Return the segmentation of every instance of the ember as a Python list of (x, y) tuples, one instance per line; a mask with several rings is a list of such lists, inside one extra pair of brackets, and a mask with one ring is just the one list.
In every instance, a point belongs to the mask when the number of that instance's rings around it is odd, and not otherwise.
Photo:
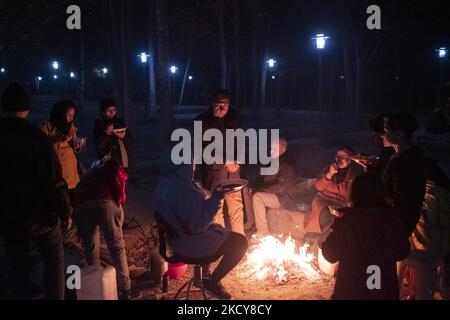
[(308, 243), (297, 249), (295, 241), (289, 236), (284, 243), (275, 237), (269, 236), (259, 240), (257, 244), (251, 249), (247, 255), (247, 259), (245, 263), (245, 269), (249, 270), (247, 276), (254, 276), (259, 280), (272, 280), (281, 283), (289, 282), (289, 278), (296, 277), (303, 275), (311, 279), (319, 278), (319, 274), (312, 265), (314, 257), (313, 253), (308, 253)]

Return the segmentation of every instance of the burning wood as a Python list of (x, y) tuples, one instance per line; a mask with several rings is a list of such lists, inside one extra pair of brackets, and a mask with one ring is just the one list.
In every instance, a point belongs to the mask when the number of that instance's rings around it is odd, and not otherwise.
[(247, 259), (244, 264), (245, 270), (249, 270), (243, 275), (250, 277), (255, 277), (259, 280), (268, 280), (275, 281), (280, 284), (288, 282), (291, 279), (300, 276), (305, 276), (310, 279), (315, 279), (319, 277), (319, 272), (313, 267), (312, 262), (314, 259), (314, 255), (308, 252), (309, 245), (306, 244), (301, 247), (297, 248), (296, 243), (290, 236), (283, 242), (273, 236), (269, 236), (258, 240), (247, 255)]

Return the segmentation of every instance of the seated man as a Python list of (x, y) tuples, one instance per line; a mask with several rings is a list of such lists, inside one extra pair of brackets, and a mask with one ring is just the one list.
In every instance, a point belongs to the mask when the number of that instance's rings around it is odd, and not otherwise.
[(362, 168), (351, 161), (351, 157), (355, 153), (349, 148), (341, 148), (337, 151), (336, 158), (336, 162), (330, 165), (327, 172), (315, 181), (315, 186), (317, 193), (312, 203), (312, 208), (310, 213), (305, 220), (305, 231), (312, 233), (321, 233), (332, 221), (332, 216), (330, 213), (329, 206), (338, 207), (347, 207), (352, 180), (362, 172)]
[(286, 153), (287, 149), (287, 142), (284, 138), (271, 144), (271, 158), (279, 158), (279, 169), (277, 173), (273, 175), (261, 176), (258, 180), (253, 189), (256, 192), (253, 196), (253, 204), (257, 236), (263, 237), (270, 234), (267, 219), (266, 212), (267, 208), (290, 208), (295, 206), (296, 180), (296, 169), (295, 160)]
[(212, 223), (227, 192), (215, 190), (210, 198), (206, 199), (204, 193), (193, 184), (195, 166), (190, 164), (175, 165), (171, 158), (171, 149), (167, 149), (160, 157), (160, 173), (161, 177), (157, 185), (154, 195), (154, 207), (161, 217), (173, 230), (173, 234), (167, 236), (167, 242), (177, 256), (189, 259), (198, 259), (199, 263), (208, 263), (212, 260), (222, 259), (209, 278), (203, 280), (203, 285), (208, 293), (220, 299), (230, 299), (231, 295), (224, 289), (220, 282), (242, 259), (248, 247), (247, 239), (243, 235), (228, 230), (218, 224)]

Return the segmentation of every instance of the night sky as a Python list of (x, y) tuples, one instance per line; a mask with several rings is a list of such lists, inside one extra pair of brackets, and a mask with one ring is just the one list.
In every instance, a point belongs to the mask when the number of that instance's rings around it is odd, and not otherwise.
[[(283, 105), (308, 109), (316, 102), (318, 55), (311, 37), (322, 31), (331, 37), (323, 54), (323, 85), (328, 102), (330, 87), (333, 111), (346, 110), (344, 95), (344, 70), (343, 47), (354, 51), (354, 44), (350, 40), (350, 25), (360, 36), (359, 47), (362, 53), (382, 36), (378, 48), (362, 74), (362, 104), (366, 111), (398, 110), (409, 108), (418, 112), (429, 112), (435, 107), (440, 68), (440, 63), (435, 50), (442, 46), (450, 46), (450, 2), (445, 0), (415, 1), (360, 1), (356, 0), (334, 1), (267, 0), (255, 1), (240, 0), (235, 2), (239, 17), (238, 39), (240, 47), (239, 61), (244, 95), (243, 104), (250, 99), (252, 69), (252, 16), (256, 11), (258, 15), (257, 45), (258, 58), (263, 64), (265, 52), (278, 61), (274, 74), (281, 83), (269, 82), (269, 91), (279, 87), (279, 102)], [(79, 70), (80, 31), (68, 31), (65, 26), (67, 5), (78, 4), (82, 10), (82, 29), (84, 33), (88, 90), (87, 95), (96, 98), (103, 87), (94, 76), (94, 67), (111, 66), (112, 50), (110, 9), (107, 0), (93, 1), (0, 1), (0, 65), (8, 67), (7, 79), (31, 83), (36, 75), (50, 76), (50, 62), (57, 58), (65, 70)], [(204, 91), (210, 91), (219, 86), (220, 63), (217, 16), (214, 10), (215, 1), (199, 0), (169, 0), (170, 61), (182, 70), (186, 63), (189, 44), (191, 48), (191, 72), (196, 79), (187, 90), (187, 103), (202, 104)], [(142, 68), (136, 54), (148, 50), (149, 31), (154, 38), (155, 20), (148, 0), (127, 1), (125, 14), (130, 19), (127, 30), (129, 63), (134, 88), (133, 100), (141, 99), (143, 84)], [(233, 26), (234, 13), (233, 1), (225, 1), (225, 25), (227, 52), (232, 79), (235, 38)], [(382, 31), (370, 31), (364, 26), (368, 15), (364, 13), (369, 4), (378, 4), (382, 11)], [(63, 87), (55, 89), (54, 84), (43, 83), (43, 92), (58, 93)], [(120, 1), (114, 1), (115, 14), (120, 14)], [(447, 64), (443, 67), (446, 80), (450, 71)], [(114, 78), (113, 68), (110, 76)]]

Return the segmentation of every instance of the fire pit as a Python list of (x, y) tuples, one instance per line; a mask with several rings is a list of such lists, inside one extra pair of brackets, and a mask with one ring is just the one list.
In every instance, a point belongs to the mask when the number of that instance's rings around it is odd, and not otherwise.
[(309, 245), (305, 243), (302, 247), (297, 247), (296, 242), (289, 236), (285, 241), (271, 236), (259, 239), (255, 238), (251, 241), (255, 243), (250, 248), (243, 266), (244, 270), (247, 270), (243, 274), (244, 277), (251, 277), (261, 281), (273, 281), (279, 284), (287, 283), (290, 279), (302, 277), (306, 277), (312, 280), (319, 278), (319, 272), (313, 267), (314, 254), (308, 252)]

